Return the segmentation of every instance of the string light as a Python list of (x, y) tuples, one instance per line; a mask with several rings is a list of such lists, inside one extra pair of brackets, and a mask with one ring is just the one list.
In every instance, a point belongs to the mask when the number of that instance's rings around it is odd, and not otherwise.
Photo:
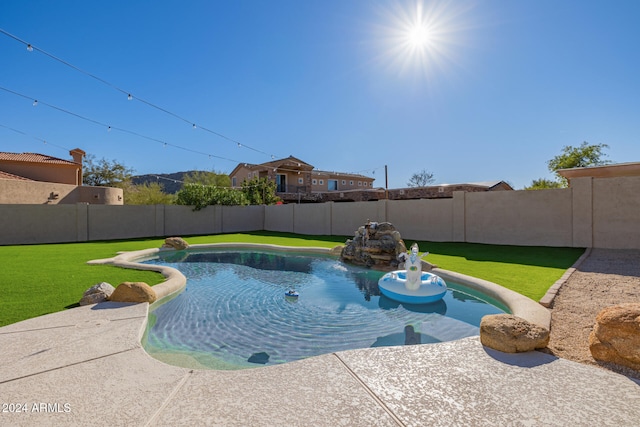
[(36, 99), (35, 101), (34, 99), (33, 104), (34, 107), (38, 105), (38, 101)]
[[(122, 89), (106, 80), (84, 70), (39, 48), (34, 48), (39, 52), (58, 62), (63, 64), (74, 70), (92, 78), (109, 87), (127, 95), (127, 100), (133, 100), (133, 95), (129, 92)], [(136, 96), (136, 100), (185, 122), (193, 125), (193, 121), (190, 121), (183, 117), (157, 105)], [(28, 50), (32, 51), (34, 47), (18, 37), (0, 28), (0, 33), (17, 41), (27, 46)], [(232, 142), (238, 142), (233, 139), (200, 125), (200, 129)], [(261, 150), (245, 145), (244, 146), (238, 143), (238, 146), (269, 156), (269, 154)]]
[[(126, 94), (129, 101), (133, 100), (133, 95), (129, 92), (122, 89), (97, 76), (87, 72), (69, 63), (18, 38), (0, 28), (0, 33), (26, 45), (28, 52), (35, 50), (51, 58), (112, 88)], [(129, 130), (118, 128), (114, 129), (140, 137), (154, 141), (162, 142), (164, 146), (170, 145), (179, 149), (195, 153), (208, 155), (209, 158), (214, 157), (238, 163), (240, 163), (234, 160), (208, 154), (187, 148), (167, 143)], [(235, 142), (239, 148), (246, 148), (256, 152), (264, 154), (268, 156), (273, 160), (275, 156), (255, 148), (245, 145), (226, 136), (200, 125), (200, 129), (232, 142)], [(196, 124), (174, 113), (140, 98), (136, 98), (136, 100), (186, 122), (191, 124), (193, 129), (198, 128)], [(44, 105), (57, 110), (96, 124), (107, 127), (108, 133), (113, 128), (97, 121), (55, 106), (41, 102)], [(25, 96), (1, 87), (1, 89), (19, 96)], [(39, 101), (34, 100), (32, 105), (37, 106)], [(295, 172), (300, 173), (300, 170), (293, 170), (289, 172)], [(280, 168), (281, 171), (289, 171), (284, 168)], [(298, 167), (302, 166), (298, 162)], [(45, 144), (47, 142), (42, 140)]]

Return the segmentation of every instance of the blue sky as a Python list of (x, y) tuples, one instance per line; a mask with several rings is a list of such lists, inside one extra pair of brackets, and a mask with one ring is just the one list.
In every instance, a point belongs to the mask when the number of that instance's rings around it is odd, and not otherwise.
[[(407, 1), (340, 0), (130, 1), (113, 0), (108, 2), (4, 0), (0, 3), (0, 29), (37, 48), (30, 52), (22, 42), (0, 33), (0, 120), (0, 151), (44, 153), (67, 159), (67, 149), (78, 147), (95, 156), (124, 163), (138, 174), (199, 170), (230, 172), (238, 162), (258, 163), (293, 155), (321, 169), (360, 173), (377, 178), (374, 185), (384, 186), (384, 165), (388, 165), (390, 188), (404, 187), (413, 173), (426, 170), (434, 174), (436, 184), (504, 180), (519, 189), (542, 177), (552, 178), (545, 162), (561, 152), (564, 145), (608, 144), (607, 159), (617, 163), (640, 161), (640, 2), (636, 0), (596, 1), (509, 1), (505, 0)], [(416, 42), (409, 37), (416, 28), (425, 28), (425, 35)], [(80, 72), (51, 58), (49, 54), (85, 72)]]

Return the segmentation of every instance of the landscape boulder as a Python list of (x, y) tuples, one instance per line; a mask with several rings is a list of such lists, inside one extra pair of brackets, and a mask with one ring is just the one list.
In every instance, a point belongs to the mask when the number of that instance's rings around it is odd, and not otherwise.
[(143, 282), (124, 282), (116, 287), (115, 291), (111, 294), (110, 301), (119, 302), (132, 302), (137, 303), (146, 302), (151, 303), (156, 302), (157, 296), (152, 287)]
[(183, 250), (188, 249), (189, 245), (183, 238), (179, 237), (170, 237), (166, 238), (164, 243), (162, 247), (165, 248), (172, 248), (178, 250)]
[(107, 301), (114, 291), (115, 289), (112, 285), (106, 282), (101, 282), (91, 287), (84, 292), (82, 297), (79, 303), (82, 306), (87, 305), (94, 304)]
[(483, 345), (502, 352), (511, 353), (527, 352), (547, 347), (549, 340), (549, 330), (535, 324), (531, 323), (524, 319), (510, 314), (485, 315), (481, 320), (480, 329), (480, 338)]
[(603, 309), (596, 317), (595, 326), (589, 337), (589, 348), (594, 359), (605, 362), (609, 362), (624, 366), (640, 371), (640, 303), (625, 303)]

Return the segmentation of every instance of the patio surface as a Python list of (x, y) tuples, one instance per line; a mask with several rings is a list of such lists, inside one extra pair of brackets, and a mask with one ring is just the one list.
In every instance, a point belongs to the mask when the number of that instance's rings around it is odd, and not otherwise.
[(237, 371), (193, 370), (167, 365), (150, 357), (141, 347), (140, 340), (146, 326), (148, 304), (101, 303), (43, 316), (0, 328), (0, 426), (92, 425), (129, 426), (219, 425), (224, 426), (570, 426), (637, 426), (640, 419), (640, 384), (626, 377), (606, 370), (561, 359), (542, 353), (505, 354), (483, 347), (477, 337), (439, 344), (365, 349), (334, 353), (282, 365)]

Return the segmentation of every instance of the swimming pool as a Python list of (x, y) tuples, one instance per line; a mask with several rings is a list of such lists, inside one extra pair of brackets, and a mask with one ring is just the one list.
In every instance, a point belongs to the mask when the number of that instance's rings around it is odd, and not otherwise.
[[(144, 263), (169, 266), (180, 270), (187, 278), (187, 288), (173, 299), (152, 309), (144, 346), (151, 355), (165, 361), (183, 366), (222, 369), (235, 369), (283, 363), (342, 350), (369, 347), (441, 342), (477, 335), (480, 319), (485, 315), (505, 312), (499, 308), (486, 302), (461, 285), (447, 282), (449, 289), (442, 301), (421, 305), (400, 304), (380, 295), (377, 284), (382, 272), (345, 264), (333, 256), (250, 249), (216, 249), (191, 252), (165, 252)], [(285, 293), (292, 288), (298, 292), (298, 298), (285, 297)]]

